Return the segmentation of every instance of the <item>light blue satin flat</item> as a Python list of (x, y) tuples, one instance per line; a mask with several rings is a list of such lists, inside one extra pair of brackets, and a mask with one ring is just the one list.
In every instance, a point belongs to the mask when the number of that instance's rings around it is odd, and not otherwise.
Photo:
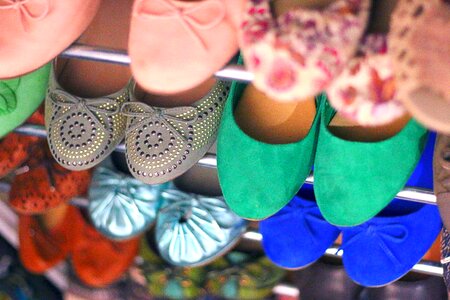
[(158, 207), (158, 200), (162, 191), (168, 186), (167, 184), (155, 185), (151, 185), (145, 184), (125, 174), (104, 167), (100, 167), (95, 170), (90, 188), (88, 193), (89, 203), (88, 209), (92, 222), (98, 231), (110, 238), (117, 240), (128, 239), (138, 235), (146, 230), (155, 220)]
[(161, 197), (161, 204), (156, 225), (156, 239), (160, 255), (168, 262), (173, 265), (180, 266), (196, 266), (203, 265), (207, 263), (230, 250), (237, 242), (246, 228), (247, 222), (240, 218), (229, 209), (222, 197), (209, 197), (193, 194), (183, 192), (174, 188), (170, 188), (162, 192)]

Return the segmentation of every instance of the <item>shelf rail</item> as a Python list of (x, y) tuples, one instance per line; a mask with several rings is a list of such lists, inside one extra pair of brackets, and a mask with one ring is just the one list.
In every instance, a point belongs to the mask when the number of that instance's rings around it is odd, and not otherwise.
[[(67, 49), (61, 54), (61, 57), (67, 58), (89, 60), (110, 63), (125, 65), (129, 65), (131, 60), (126, 51), (94, 47), (87, 45), (75, 43)], [(253, 79), (253, 74), (245, 69), (245, 67), (237, 65), (228, 65), (214, 74), (219, 79), (227, 81), (232, 81), (251, 82)]]

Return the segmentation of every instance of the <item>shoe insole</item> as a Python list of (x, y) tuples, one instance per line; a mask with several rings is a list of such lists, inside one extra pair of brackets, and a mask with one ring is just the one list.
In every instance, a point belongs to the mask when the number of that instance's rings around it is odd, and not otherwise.
[(44, 228), (48, 231), (49, 231), (53, 228), (54, 228), (63, 222), (69, 208), (69, 204), (64, 203), (62, 204), (49, 210), (43, 214), (39, 216), (38, 217), (39, 223), (41, 224), (42, 228)]
[(287, 12), (291, 10), (295, 10), (297, 8), (302, 7), (308, 9), (322, 9), (328, 6), (337, 0), (279, 0), (277, 1), (273, 1), (272, 4), (272, 8), (274, 12), (275, 15), (278, 16)]
[(377, 0), (372, 2), (372, 6), (370, 18), (368, 28), (368, 32), (373, 33), (382, 33), (386, 34), (389, 32), (391, 15), (397, 4), (398, 0)]
[(242, 130), (254, 138), (261, 141), (272, 144), (283, 144), (296, 142), (304, 138), (308, 134), (315, 117), (316, 111), (315, 99), (313, 98), (298, 102), (283, 103), (269, 98), (250, 84), (245, 90), (237, 106), (234, 114), (237, 122)]
[[(68, 92), (82, 97), (93, 98), (108, 95), (116, 92), (122, 89), (127, 83), (131, 77), (131, 72), (129, 66), (83, 60), (76, 60), (58, 59), (56, 72), (58, 81)], [(93, 46), (123, 50), (127, 49), (133, 0), (103, 0), (96, 16), (90, 25), (77, 42), (88, 45)]]
[(155, 94), (147, 92), (137, 85), (135, 89), (135, 96), (138, 100), (147, 104), (151, 106), (168, 108), (171, 107), (185, 106), (190, 105), (195, 102), (199, 100), (209, 93), (212, 88), (216, 82), (216, 78), (212, 77), (205, 81), (201, 84), (191, 89), (178, 93), (169, 95)]
[(338, 113), (336, 114), (328, 126), (328, 128), (333, 135), (348, 141), (371, 142), (376, 142), (388, 139), (388, 138), (392, 137), (401, 131), (406, 125), (411, 118), (409, 114), (407, 114), (385, 125), (370, 127), (364, 127), (353, 121), (347, 119)]

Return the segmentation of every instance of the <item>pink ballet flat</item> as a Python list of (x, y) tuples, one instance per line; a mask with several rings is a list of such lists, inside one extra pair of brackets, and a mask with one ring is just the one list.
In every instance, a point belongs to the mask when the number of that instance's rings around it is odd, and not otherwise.
[(133, 9), (129, 42), (129, 51), (133, 75), (140, 86), (150, 92), (162, 94), (172, 94), (188, 90), (199, 85), (208, 79), (237, 53), (238, 47), (236, 34), (240, 15), (243, 9), (243, 0), (214, 0), (192, 1), (160, 0), (136, 0)]
[(37, 69), (50, 61), (77, 39), (80, 34), (84, 31), (96, 13), (101, 0), (61, 0), (57, 1), (43, 0), (0, 0), (0, 79), (10, 78), (25, 74)]

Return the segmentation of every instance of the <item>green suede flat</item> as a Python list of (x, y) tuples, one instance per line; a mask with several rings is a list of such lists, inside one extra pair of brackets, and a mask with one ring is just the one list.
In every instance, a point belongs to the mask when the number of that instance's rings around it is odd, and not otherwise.
[(426, 142), (427, 131), (412, 118), (401, 131), (392, 137), (378, 142), (357, 142), (345, 140), (337, 137), (329, 131), (328, 126), (336, 113), (329, 104), (325, 102), (322, 112), (314, 169), (314, 187), (317, 203), (325, 219), (332, 224), (339, 226), (355, 226), (365, 222), (373, 217), (389, 204), (404, 186), (414, 170), (420, 158)]
[(23, 123), (37, 109), (44, 99), (48, 85), (50, 67), (50, 63), (33, 72), (16, 78), (5, 80), (0, 80), (0, 138), (4, 136)]
[(323, 95), (316, 98), (316, 115), (309, 131), (305, 138), (297, 142), (285, 144), (269, 144), (254, 139), (242, 131), (236, 122), (234, 116), (234, 110), (244, 90), (246, 85), (234, 82), (232, 86), (222, 119), (217, 142), (217, 159), (219, 180), (225, 200), (230, 208), (238, 215), (245, 219), (258, 220), (264, 219), (274, 214), (286, 205), (298, 191), (310, 173), (314, 158), (315, 148), (318, 134), (320, 110), (325, 99)]

